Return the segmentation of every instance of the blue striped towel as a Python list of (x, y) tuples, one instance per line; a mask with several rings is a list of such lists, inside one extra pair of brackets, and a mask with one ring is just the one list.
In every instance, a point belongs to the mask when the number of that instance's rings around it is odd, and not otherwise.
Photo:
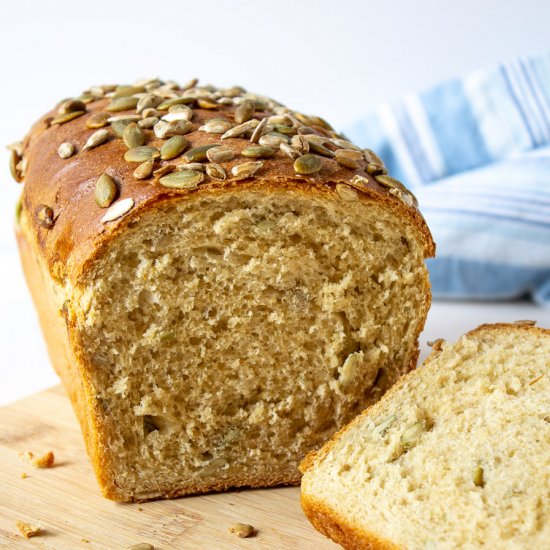
[(450, 298), (503, 299), (530, 296), (538, 303), (550, 305), (550, 52), (521, 58), (444, 83), (420, 94), (409, 94), (397, 102), (384, 104), (366, 115), (345, 133), (354, 141), (374, 149), (386, 163), (391, 174), (402, 180), (414, 191), (437, 244), (437, 258), (428, 261), (434, 296)]

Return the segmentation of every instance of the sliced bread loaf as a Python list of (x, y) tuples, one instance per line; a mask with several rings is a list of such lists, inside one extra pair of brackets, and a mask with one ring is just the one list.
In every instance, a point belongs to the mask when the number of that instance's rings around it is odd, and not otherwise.
[(302, 507), (316, 528), (346, 548), (385, 549), (549, 549), (550, 542), (550, 331), (523, 324), (484, 325), (466, 334), (453, 346), (439, 341), (423, 366), (407, 375), (379, 401), (337, 434), (317, 453), (311, 453), (302, 464)]

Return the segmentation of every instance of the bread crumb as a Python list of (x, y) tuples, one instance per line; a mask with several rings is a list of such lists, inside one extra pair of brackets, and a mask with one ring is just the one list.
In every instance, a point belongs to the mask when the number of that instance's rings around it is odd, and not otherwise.
[(438, 352), (442, 351), (442, 347), (446, 342), (443, 338), (439, 338), (433, 341), (427, 341), (427, 345), (433, 349), (433, 350)]
[(39, 457), (35, 457), (34, 453), (30, 451), (26, 451), (20, 455), (29, 462), (36, 468), (50, 468), (54, 466), (55, 458), (54, 454), (51, 450)]
[(33, 525), (29, 523), (20, 520), (16, 520), (16, 525), (18, 529), (24, 537), (28, 539), (35, 536), (40, 536), (42, 529), (42, 527), (38, 525)]
[(23, 479), (25, 479), (29, 477), (27, 473), (23, 472), (22, 472), (20, 476)]
[(228, 531), (235, 534), (241, 538), (245, 538), (249, 537), (254, 534), (254, 528), (252, 525), (240, 523), (236, 523), (230, 527)]
[(90, 541), (91, 540), (84, 538), (80, 540), (82, 541), (80, 542), (85, 543), (90, 543)]

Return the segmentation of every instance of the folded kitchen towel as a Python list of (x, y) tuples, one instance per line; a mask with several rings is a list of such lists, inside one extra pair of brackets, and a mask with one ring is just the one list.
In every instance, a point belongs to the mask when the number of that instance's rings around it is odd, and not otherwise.
[(408, 95), (396, 102), (382, 105), (366, 115), (345, 132), (354, 141), (368, 145), (382, 157), (390, 171), (413, 189), (437, 243), (437, 257), (429, 262), (434, 296), (452, 298), (501, 299), (530, 296), (539, 303), (550, 305), (550, 52), (521, 58), (441, 84), (428, 91)]

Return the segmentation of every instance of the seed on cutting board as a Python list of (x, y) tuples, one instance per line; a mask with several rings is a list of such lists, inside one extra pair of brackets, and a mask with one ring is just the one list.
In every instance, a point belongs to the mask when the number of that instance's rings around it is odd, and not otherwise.
[(123, 140), (125, 144), (129, 149), (141, 146), (145, 143), (145, 136), (143, 132), (139, 126), (134, 122), (130, 122), (125, 128), (123, 132)]
[(206, 165), (206, 171), (207, 175), (214, 179), (219, 180), (226, 180), (227, 176), (225, 169), (220, 165), (215, 163), (211, 163)]
[(101, 220), (104, 223), (112, 221), (122, 216), (132, 209), (135, 203), (133, 198), (126, 198), (115, 203), (111, 205)]
[(276, 151), (269, 147), (261, 146), (257, 146), (253, 145), (245, 148), (240, 152), (243, 156), (251, 158), (269, 158), (274, 156)]
[(259, 140), (262, 135), (268, 131), (268, 118), (264, 117), (259, 123), (256, 127), (252, 133), (250, 140), (251, 143), (258, 143)]
[(157, 116), (151, 116), (138, 121), (138, 126), (143, 129), (149, 129), (153, 128), (155, 124), (160, 121), (159, 120)]
[(107, 105), (106, 110), (110, 112), (119, 112), (129, 110), (136, 108), (137, 104), (139, 100), (137, 97), (127, 96), (129, 97), (123, 97), (115, 98)]
[(231, 172), (234, 177), (238, 180), (244, 179), (250, 177), (256, 173), (263, 165), (262, 161), (252, 161), (239, 164), (232, 167)]
[(203, 125), (199, 127), (199, 130), (202, 131), (213, 134), (223, 134), (232, 128), (233, 124), (228, 121), (221, 119), (210, 119)]
[(298, 159), (296, 158), (300, 157), (300, 152), (299, 152), (290, 145), (286, 143), (280, 143), (279, 147), (282, 152), (288, 157), (293, 160)]
[(251, 536), (254, 532), (254, 528), (252, 525), (240, 523), (236, 523), (228, 529), (229, 532), (234, 534), (241, 538), (246, 538)]
[(170, 122), (160, 120), (154, 127), (154, 132), (156, 137), (160, 139), (165, 139), (171, 137), (175, 135), (184, 135), (190, 132), (193, 128), (193, 124), (189, 121), (181, 120)]
[(181, 189), (195, 189), (204, 178), (204, 174), (200, 172), (192, 170), (184, 170), (182, 171), (173, 172), (159, 179), (159, 183), (165, 187)]
[(86, 111), (86, 105), (82, 100), (78, 99), (71, 98), (63, 102), (60, 106), (58, 110), (58, 114), (64, 114), (74, 112), (82, 111)]
[(90, 150), (104, 143), (108, 140), (110, 134), (108, 130), (104, 129), (99, 129), (90, 135), (88, 139), (82, 148), (82, 151)]
[(50, 125), (58, 125), (66, 123), (75, 119), (85, 114), (85, 111), (76, 111), (72, 112), (61, 114), (54, 118), (50, 121)]
[(233, 127), (223, 134), (221, 137), (222, 140), (230, 138), (240, 137), (248, 132), (252, 132), (259, 123), (258, 119), (252, 119), (248, 121)]
[(154, 164), (154, 159), (150, 159), (140, 164), (133, 172), (133, 177), (138, 180), (145, 179), (151, 176), (153, 170)]
[(162, 160), (170, 160), (175, 158), (179, 156), (185, 149), (188, 145), (188, 141), (181, 135), (177, 135), (170, 138), (165, 142), (163, 144), (160, 150)]
[(221, 147), (210, 148), (206, 153), (207, 159), (212, 162), (217, 163), (223, 162), (230, 161), (234, 158), (235, 154), (233, 150), (226, 146), (219, 146)]
[(123, 98), (137, 94), (145, 92), (145, 88), (142, 86), (120, 85), (115, 89), (112, 98)]
[(124, 159), (128, 162), (142, 163), (148, 160), (157, 158), (160, 156), (160, 152), (157, 148), (149, 146), (138, 146), (127, 151), (124, 156)]
[(270, 132), (263, 135), (259, 138), (259, 144), (265, 146), (270, 147), (274, 147), (279, 148), (281, 143), (289, 143), (289, 139), (286, 135), (275, 132)]
[(146, 543), (138, 543), (127, 547), (127, 550), (155, 550), (154, 546), (152, 544)]
[(245, 99), (237, 108), (235, 111), (235, 121), (237, 124), (241, 124), (251, 119), (254, 114), (256, 109), (255, 102), (249, 99)]
[(315, 155), (311, 154), (307, 154), (299, 157), (294, 161), (294, 169), (296, 173), (306, 175), (312, 174), (318, 172), (322, 167), (323, 163), (321, 158)]
[(70, 157), (74, 154), (75, 150), (74, 144), (70, 142), (64, 142), (59, 145), (58, 150), (58, 154), (60, 158), (65, 159), (69, 158)]
[(334, 154), (335, 160), (341, 165), (351, 169), (355, 169), (360, 166), (360, 162), (364, 160), (363, 155), (361, 151), (346, 149), (337, 149)]
[(85, 124), (88, 128), (93, 129), (102, 128), (108, 124), (108, 119), (110, 118), (110, 114), (105, 112), (100, 112), (92, 114), (90, 117), (88, 117)]
[(107, 174), (103, 173), (98, 179), (96, 183), (95, 194), (95, 201), (97, 205), (101, 208), (105, 208), (109, 207), (112, 203), (115, 197), (117, 192), (117, 188), (115, 183), (113, 179)]
[(202, 162), (208, 159), (207, 155), (208, 150), (221, 146), (218, 144), (208, 144), (210, 145), (205, 145), (194, 148), (189, 151), (185, 153), (184, 157), (187, 162)]
[(42, 204), (36, 208), (36, 216), (39, 224), (43, 227), (50, 229), (54, 224), (54, 213), (52, 208), (46, 205)]

